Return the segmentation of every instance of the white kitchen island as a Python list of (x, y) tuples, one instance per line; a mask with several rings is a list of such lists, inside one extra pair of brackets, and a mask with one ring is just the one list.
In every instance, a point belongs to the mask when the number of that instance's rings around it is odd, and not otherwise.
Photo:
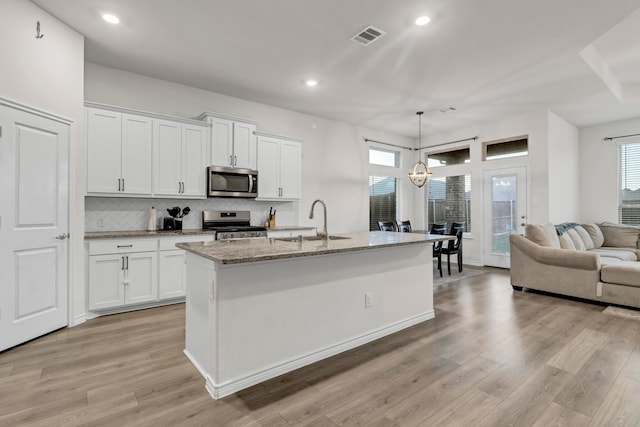
[(186, 338), (185, 353), (205, 379), (207, 388), (213, 398), (220, 398), (271, 378), (382, 337), (434, 317), (431, 239), (424, 235), (406, 233), (372, 232), (345, 235), (343, 240), (292, 242), (266, 238), (218, 242), (177, 244), (187, 252)]

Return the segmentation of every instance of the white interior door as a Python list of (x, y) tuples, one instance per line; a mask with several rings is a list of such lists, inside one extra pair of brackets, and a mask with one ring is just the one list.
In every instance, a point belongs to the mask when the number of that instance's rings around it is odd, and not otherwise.
[(484, 242), (483, 261), (484, 265), (505, 268), (510, 268), (509, 235), (516, 233), (524, 233), (524, 227), (526, 220), (527, 204), (527, 181), (526, 166), (506, 169), (486, 170), (484, 174)]
[(38, 114), (0, 104), (0, 290), (0, 351), (68, 325), (68, 161), (69, 125)]

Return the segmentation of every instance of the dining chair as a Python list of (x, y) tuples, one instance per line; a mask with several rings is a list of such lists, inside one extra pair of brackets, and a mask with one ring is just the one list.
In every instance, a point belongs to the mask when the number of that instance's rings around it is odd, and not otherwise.
[(410, 220), (405, 220), (407, 221), (399, 221), (401, 222), (396, 221), (395, 223), (397, 231), (402, 232), (412, 232), (412, 228), (411, 225)]
[[(439, 241), (433, 243), (433, 258), (437, 258), (438, 261), (437, 266), (441, 277), (443, 277), (442, 266), (442, 254), (443, 242)], [(433, 223), (430, 230), (430, 234), (437, 234), (442, 235), (446, 234), (447, 228), (447, 223)]]
[(382, 231), (391, 231), (393, 232), (398, 231), (396, 227), (396, 225), (395, 221), (377, 221), (379, 230)]
[(463, 268), (462, 263), (462, 246), (463, 238), (462, 238), (465, 226), (465, 222), (453, 222), (451, 228), (449, 235), (456, 235), (456, 240), (450, 240), (447, 246), (443, 246), (441, 250), (442, 254), (447, 255), (448, 273), (450, 276), (451, 272), (450, 263), (450, 259), (451, 255), (457, 255), (458, 272), (462, 272)]

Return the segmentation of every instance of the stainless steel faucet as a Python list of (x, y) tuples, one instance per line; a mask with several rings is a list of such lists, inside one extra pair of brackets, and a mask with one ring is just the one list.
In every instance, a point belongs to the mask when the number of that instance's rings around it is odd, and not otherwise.
[(313, 203), (310, 210), (309, 219), (313, 219), (314, 217), (314, 208), (317, 203), (321, 203), (323, 207), (324, 219), (323, 228), (322, 232), (318, 232), (317, 235), (322, 237), (324, 241), (325, 240), (328, 240), (327, 221), (327, 210), (325, 202), (319, 199), (316, 199)]

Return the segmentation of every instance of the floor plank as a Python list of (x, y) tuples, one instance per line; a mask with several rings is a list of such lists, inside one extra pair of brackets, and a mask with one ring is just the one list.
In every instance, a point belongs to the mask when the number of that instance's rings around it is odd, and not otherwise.
[(64, 329), (0, 353), (0, 425), (18, 426), (101, 426), (303, 426), (326, 427), (361, 425), (369, 427), (418, 425), (427, 426), (516, 425), (555, 426), (613, 425), (640, 425), (640, 321), (603, 314), (601, 305), (534, 292), (515, 292), (510, 288), (508, 270), (486, 268), (486, 274), (448, 283), (434, 290), (435, 318), (397, 333), (259, 384), (223, 399), (211, 400), (201, 377), (182, 353), (184, 338), (184, 304), (180, 304), (97, 318), (73, 328)]

